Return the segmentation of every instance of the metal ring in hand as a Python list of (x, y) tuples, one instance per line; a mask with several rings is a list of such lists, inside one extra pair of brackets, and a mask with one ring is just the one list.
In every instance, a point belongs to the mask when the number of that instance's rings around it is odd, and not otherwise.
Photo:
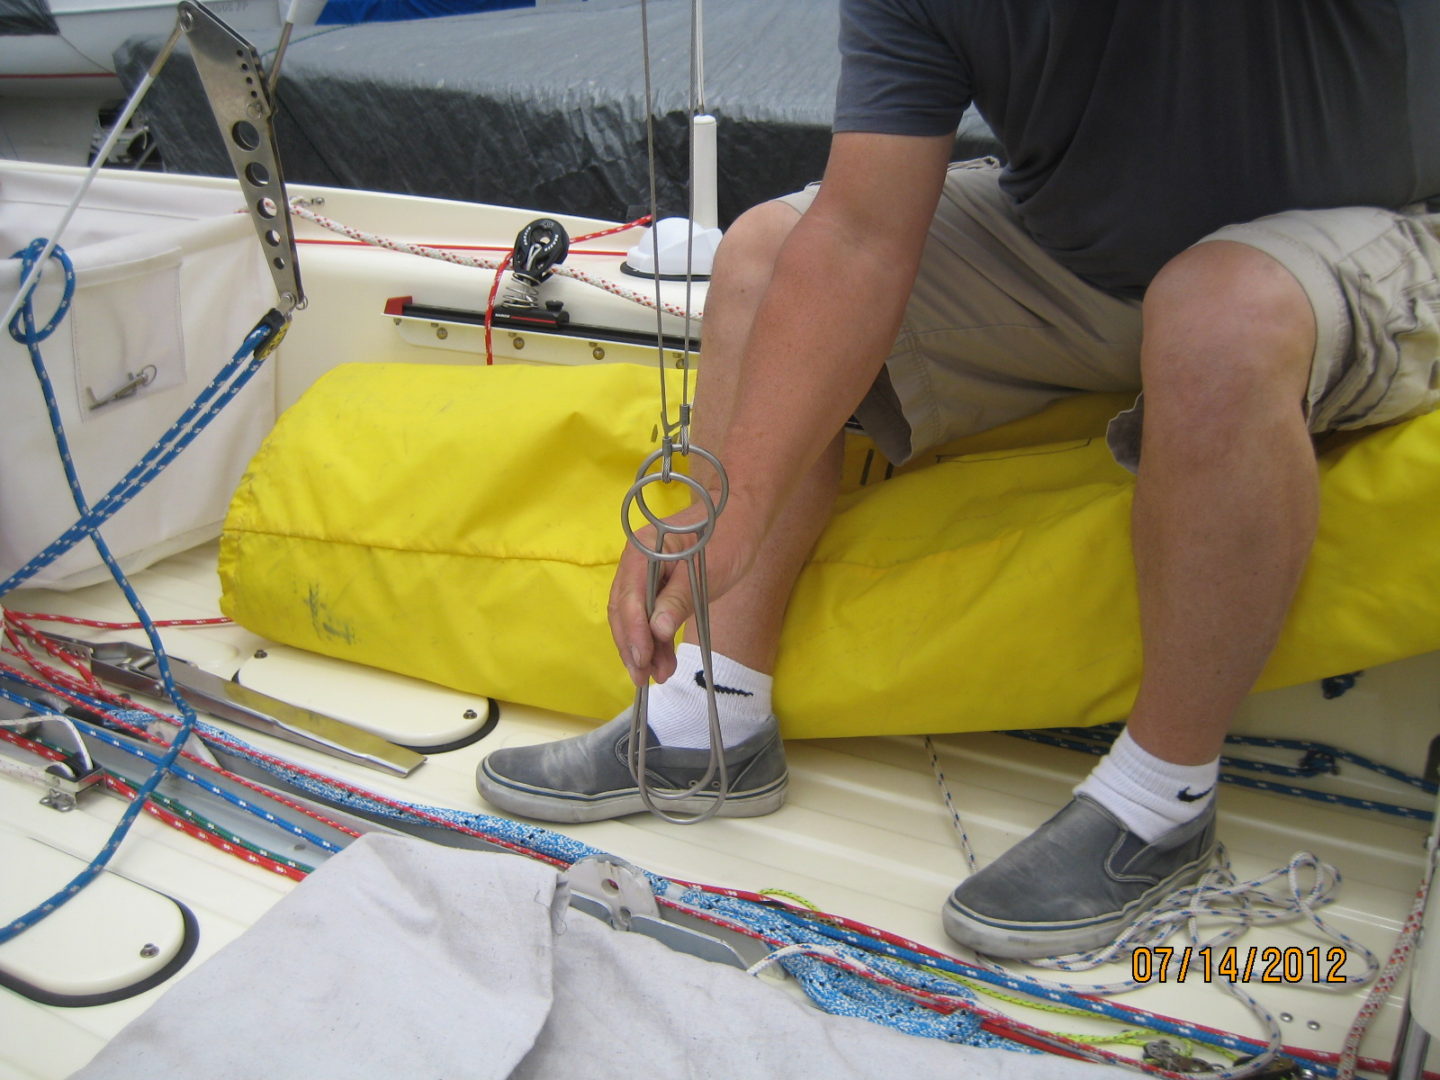
[[(701, 447), (690, 445), (689, 452), (703, 459), (715, 470), (720, 482), (720, 496), (717, 502), (706, 487), (691, 476), (666, 469), (656, 473), (648, 472), (656, 462), (670, 457), (670, 447), (663, 447), (648, 456), (637, 471), (637, 479), (628, 490), (622, 502), (622, 525), (630, 543), (649, 558), (661, 561), (679, 561), (697, 554), (708, 543), (716, 521), (728, 498), (728, 480), (719, 459)], [(644, 489), (652, 485), (677, 481), (689, 488), (706, 510), (703, 518), (689, 525), (677, 526), (665, 521), (650, 508), (644, 497)], [(639, 538), (630, 522), (630, 510), (633, 505), (657, 530), (655, 545), (648, 545)], [(669, 535), (694, 536), (693, 543), (677, 551), (664, 551), (664, 542)]]

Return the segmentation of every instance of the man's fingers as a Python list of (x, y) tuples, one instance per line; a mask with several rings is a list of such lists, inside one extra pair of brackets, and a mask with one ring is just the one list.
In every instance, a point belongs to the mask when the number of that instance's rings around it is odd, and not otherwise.
[(649, 677), (653, 678), (656, 683), (664, 683), (673, 674), (677, 666), (676, 652), (673, 639), (667, 639), (663, 641), (656, 641), (651, 665), (649, 671)]
[(679, 630), (693, 614), (693, 605), (688, 574), (674, 572), (657, 597), (654, 611), (649, 621), (650, 629), (656, 641), (672, 641)]
[[(649, 592), (650, 560), (632, 544), (622, 553), (610, 594), (608, 614), (612, 635), (632, 682), (641, 687), (650, 679), (663, 683), (675, 670), (675, 640), (686, 623), (695, 613), (691, 579), (692, 565), (688, 559), (665, 559), (657, 562), (659, 579), (654, 605), (648, 612), (646, 599)], [(665, 538), (663, 550), (673, 553), (684, 553), (696, 543), (694, 536), (673, 530)], [(728, 590), (731, 575), (722, 571), (711, 576), (709, 594), (712, 600)], [(656, 529), (648, 526), (635, 534), (640, 543), (652, 543)], [(693, 507), (668, 521), (686, 523), (695, 511)], [(721, 568), (734, 563), (734, 558), (718, 560)]]
[(649, 627), (655, 645), (655, 657), (651, 665), (651, 674), (657, 682), (663, 682), (673, 673), (675, 666), (675, 641), (677, 633), (694, 612), (688, 572), (673, 571), (657, 596)]
[(646, 560), (628, 548), (622, 557), (612, 586), (607, 613), (613, 637), (621, 658), (633, 682), (639, 687), (648, 679), (654, 653), (654, 641), (646, 608), (647, 571)]

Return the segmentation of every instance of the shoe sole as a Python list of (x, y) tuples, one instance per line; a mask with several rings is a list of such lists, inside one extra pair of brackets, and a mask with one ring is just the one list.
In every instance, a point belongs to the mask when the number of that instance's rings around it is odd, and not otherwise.
[[(548, 822), (570, 824), (595, 822), (649, 811), (636, 787), (591, 796), (527, 787), (520, 787), (490, 771), (487, 763), (483, 763), (477, 774), (477, 787), (482, 797), (493, 807), (524, 817)], [(714, 816), (739, 818), (762, 816), (778, 810), (784, 804), (788, 778), (784, 778), (760, 790), (729, 793)], [(679, 800), (655, 799), (657, 806), (667, 813), (683, 815), (700, 814), (709, 810), (718, 799), (714, 794), (701, 793)]]
[(1198, 879), (1212, 859), (1216, 848), (1212, 845), (1206, 852), (1181, 867), (1115, 914), (1102, 916), (1078, 926), (1073, 923), (1053, 924), (1031, 924), (1031, 928), (990, 920), (959, 908), (951, 897), (947, 902), (941, 915), (945, 931), (955, 941), (982, 954), (999, 958), (1026, 960), (1089, 952), (1111, 944), (1140, 912), (1152, 906), (1163, 896)]

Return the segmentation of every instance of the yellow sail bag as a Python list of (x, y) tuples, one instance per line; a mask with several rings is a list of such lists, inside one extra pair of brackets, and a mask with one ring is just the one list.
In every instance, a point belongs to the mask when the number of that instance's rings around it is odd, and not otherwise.
[[(496, 698), (602, 718), (622, 709), (633, 693), (609, 636), (605, 612), (612, 572), (624, 544), (619, 506), (641, 460), (657, 446), (655, 371), (628, 365), (476, 368), (398, 364), (341, 366), (325, 376), (277, 422), (233, 498), (221, 543), (222, 607), (235, 621), (272, 640)], [(943, 448), (893, 474), (862, 438), (848, 446), (845, 490), (792, 595), (776, 675), (776, 709), (787, 737), (985, 730), (1097, 723), (1124, 718), (1139, 681), (1140, 654), (1128, 525), (1134, 478), (1112, 462), (1102, 436), (1105, 420), (1128, 401), (1099, 395), (1072, 398), (1033, 418)], [(1267, 689), (1347, 672), (1440, 648), (1440, 413), (1337, 442), (1322, 453), (1323, 495), (1320, 536), (1282, 640), (1259, 685)], [(649, 489), (662, 514), (685, 501), (678, 484)]]

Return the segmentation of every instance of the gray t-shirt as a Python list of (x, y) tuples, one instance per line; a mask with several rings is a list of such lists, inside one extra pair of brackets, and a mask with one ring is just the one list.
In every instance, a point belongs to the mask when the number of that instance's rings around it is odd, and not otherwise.
[(972, 101), (1006, 149), (1007, 165), (1001, 181), (1026, 229), (1065, 266), (1103, 288), (1139, 291), (1172, 256), (1219, 227), (1289, 209), (1376, 205), (1394, 208), (1440, 196), (1440, 0), (842, 0), (840, 81), (834, 130), (923, 135), (950, 134)]

